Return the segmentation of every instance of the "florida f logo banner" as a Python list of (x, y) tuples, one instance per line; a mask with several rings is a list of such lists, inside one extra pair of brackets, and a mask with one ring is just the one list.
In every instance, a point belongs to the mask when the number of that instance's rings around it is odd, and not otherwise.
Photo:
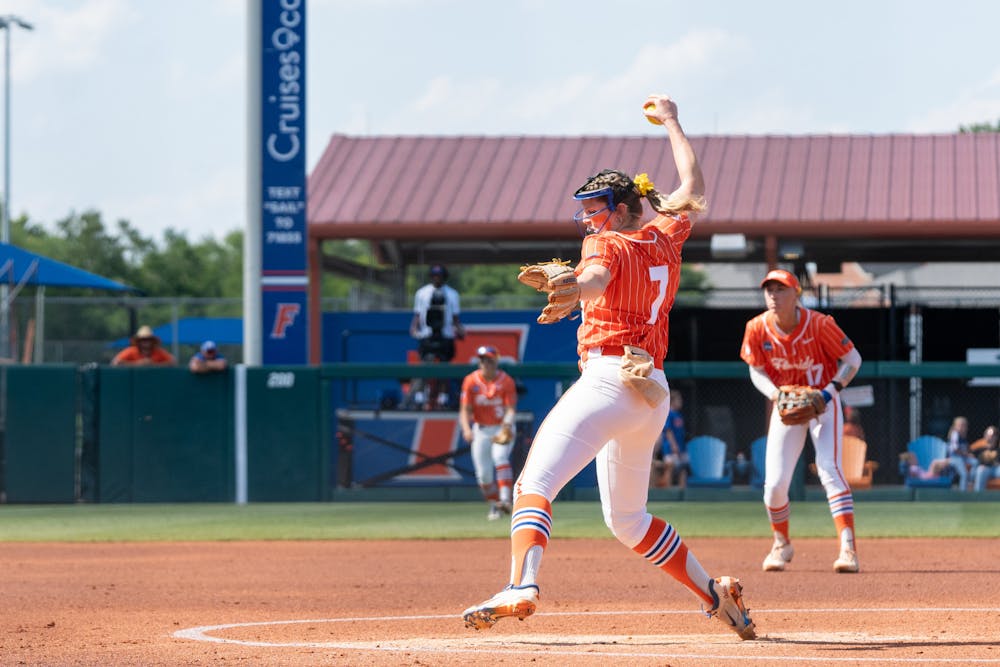
[(305, 290), (296, 290), (269, 288), (265, 285), (262, 291), (262, 300), (260, 314), (260, 331), (262, 351), (262, 362), (266, 365), (299, 365), (308, 363), (308, 330), (309, 310)]
[(285, 339), (288, 327), (292, 326), (296, 318), (300, 312), (301, 307), (299, 303), (278, 303), (276, 306), (276, 312), (270, 336), (271, 339)]

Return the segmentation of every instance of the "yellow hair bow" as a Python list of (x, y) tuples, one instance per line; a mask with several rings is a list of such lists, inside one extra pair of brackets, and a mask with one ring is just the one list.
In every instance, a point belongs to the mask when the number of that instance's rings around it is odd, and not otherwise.
[(646, 196), (648, 192), (649, 192), (655, 188), (654, 183), (649, 178), (647, 172), (636, 175), (633, 181), (636, 188), (640, 196)]

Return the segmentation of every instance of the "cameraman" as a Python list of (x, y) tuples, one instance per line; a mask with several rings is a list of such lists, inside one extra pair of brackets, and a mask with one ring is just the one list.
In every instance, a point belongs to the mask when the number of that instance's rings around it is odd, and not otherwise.
[[(414, 314), (410, 327), (410, 335), (418, 341), (418, 354), (423, 363), (449, 362), (455, 357), (455, 340), (464, 338), (465, 330), (460, 320), (460, 301), (458, 292), (447, 284), (448, 270), (443, 265), (432, 265), (429, 271), (429, 282), (417, 290), (414, 297)], [(407, 401), (411, 405), (427, 399), (427, 407), (448, 407), (450, 399), (446, 381), (431, 381), (427, 383), (431, 395), (424, 396), (424, 383), (418, 378), (411, 383), (410, 394)]]
[(418, 350), (421, 360), (425, 362), (440, 361), (449, 363), (455, 356), (455, 339), (464, 339), (465, 331), (459, 319), (460, 311), (460, 301), (458, 291), (447, 285), (448, 271), (443, 265), (433, 265), (429, 271), (429, 282), (416, 291), (414, 299), (414, 314), (410, 327), (410, 335), (419, 341)]

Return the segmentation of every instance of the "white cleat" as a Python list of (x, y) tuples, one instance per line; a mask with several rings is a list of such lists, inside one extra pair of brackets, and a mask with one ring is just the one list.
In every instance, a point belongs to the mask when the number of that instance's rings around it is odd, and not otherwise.
[(721, 623), (731, 630), (737, 633), (741, 640), (756, 639), (755, 624), (751, 619), (742, 597), (742, 587), (738, 578), (727, 576), (717, 577), (710, 585), (714, 596), (718, 601), (714, 609), (705, 613), (708, 617), (718, 619)]
[(791, 561), (794, 554), (794, 549), (790, 543), (782, 544), (775, 542), (770, 552), (765, 558), (763, 562), (763, 571), (784, 571), (787, 565)]
[(502, 517), (502, 513), (500, 509), (496, 504), (492, 504), (488, 512), (487, 517), (488, 521), (494, 521), (498, 520)]
[(849, 549), (842, 549), (838, 557), (833, 564), (834, 571), (838, 573), (855, 573), (859, 572), (859, 564), (856, 551)]
[(519, 620), (523, 620), (534, 613), (539, 598), (539, 590), (536, 585), (516, 586), (508, 585), (504, 590), (483, 603), (470, 607), (463, 612), (463, 617), (466, 627), (478, 630), (490, 629), (500, 618), (509, 617), (515, 617)]

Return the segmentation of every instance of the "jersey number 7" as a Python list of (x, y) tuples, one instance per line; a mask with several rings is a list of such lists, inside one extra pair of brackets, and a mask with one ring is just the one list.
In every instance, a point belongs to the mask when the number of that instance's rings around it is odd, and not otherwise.
[(667, 265), (649, 267), (649, 276), (651, 281), (658, 285), (658, 294), (651, 307), (651, 313), (647, 323), (654, 324), (658, 318), (660, 308), (665, 299), (669, 278), (669, 271)]

